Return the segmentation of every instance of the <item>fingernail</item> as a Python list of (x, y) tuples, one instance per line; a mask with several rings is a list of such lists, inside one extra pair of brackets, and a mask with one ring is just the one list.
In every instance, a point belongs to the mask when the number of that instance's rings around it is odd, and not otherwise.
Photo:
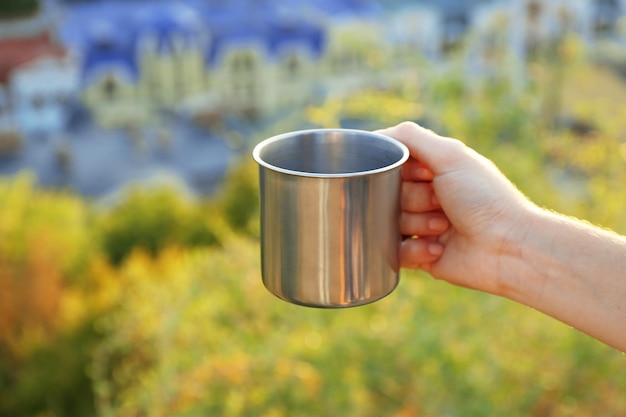
[(435, 193), (434, 195), (434, 192), (431, 198), (431, 204), (435, 207), (440, 207), (440, 203)]
[(442, 245), (438, 243), (430, 243), (428, 246), (428, 251), (431, 255), (438, 256), (442, 255), (444, 249), (443, 245)]
[(416, 169), (415, 174), (417, 178), (425, 180), (428, 180), (433, 178), (433, 174), (432, 173), (428, 168), (421, 167)]
[(448, 228), (449, 224), (448, 220), (444, 218), (440, 217), (436, 217), (429, 220), (428, 221), (428, 226), (432, 231), (441, 232), (445, 231)]

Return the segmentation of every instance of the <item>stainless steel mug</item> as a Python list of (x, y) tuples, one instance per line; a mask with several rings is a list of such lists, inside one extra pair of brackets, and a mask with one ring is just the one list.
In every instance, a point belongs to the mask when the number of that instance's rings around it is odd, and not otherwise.
[(318, 129), (287, 133), (264, 140), (253, 149), (253, 156), (259, 166), (261, 217), (261, 244), (262, 278), (265, 286), (273, 294), (291, 303), (313, 307), (332, 308), (357, 306), (378, 300), (393, 291), (399, 280), (399, 246), (402, 238), (399, 229), (401, 179), (401, 167), (408, 158), (409, 151), (403, 144), (389, 137), (365, 131), (345, 129)]

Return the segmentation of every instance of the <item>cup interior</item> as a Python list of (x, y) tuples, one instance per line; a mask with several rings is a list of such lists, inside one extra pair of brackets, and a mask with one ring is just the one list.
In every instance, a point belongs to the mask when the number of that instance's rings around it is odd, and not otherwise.
[(408, 151), (404, 145), (397, 141), (388, 137), (370, 132), (344, 129), (322, 129), (288, 133), (271, 138), (257, 145), (253, 153), (258, 163), (274, 170), (302, 175), (323, 176), (334, 176), (357, 175), (391, 169), (405, 162), (408, 157)]

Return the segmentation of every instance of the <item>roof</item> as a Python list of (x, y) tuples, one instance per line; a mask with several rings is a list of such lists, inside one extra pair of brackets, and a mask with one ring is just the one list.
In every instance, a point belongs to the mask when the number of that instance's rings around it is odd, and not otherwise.
[(261, 41), (270, 57), (279, 57), (282, 51), (295, 44), (308, 49), (312, 56), (316, 57), (320, 55), (324, 45), (324, 34), (321, 26), (315, 22), (298, 15), (287, 13), (283, 14), (277, 13), (273, 10), (265, 9), (260, 4), (254, 14), (249, 11), (237, 16), (217, 13), (210, 11), (206, 18), (211, 41), (206, 56), (207, 64), (212, 65), (217, 64), (222, 52), (234, 44), (257, 42)]
[(310, 6), (330, 16), (340, 16), (344, 14), (356, 15), (361, 17), (374, 16), (382, 10), (380, 3), (374, 0), (321, 0), (317, 1), (305, 0), (288, 0), (293, 4)]
[(197, 9), (185, 4), (178, 2), (147, 2), (145, 3), (138, 3), (136, 8), (129, 10), (130, 18), (129, 23), (131, 26), (130, 30), (140, 34), (143, 33), (150, 34), (156, 41), (157, 50), (161, 52), (170, 51), (173, 49), (172, 40), (173, 36), (182, 41), (185, 46), (194, 43), (201, 43), (205, 33), (204, 22)]
[(386, 7), (396, 9), (402, 9), (409, 6), (422, 5), (426, 5), (440, 10), (443, 15), (448, 18), (453, 18), (462, 15), (466, 15), (476, 6), (495, 1), (493, 0), (379, 0)]
[[(149, 38), (156, 41), (157, 52), (168, 53), (174, 48), (173, 39), (181, 40), (184, 45), (194, 44), (203, 51), (207, 65), (215, 65), (225, 49), (237, 44), (260, 41), (270, 56), (278, 56), (286, 49), (295, 44), (308, 49), (313, 56), (320, 56), (324, 43), (323, 29), (315, 14), (294, 12), (291, 6), (299, 5), (298, 12), (314, 3), (303, 0), (229, 0), (137, 0), (133, 2), (119, 0), (97, 1), (68, 6), (63, 24), (59, 28), (60, 38), (67, 44), (82, 52), (84, 57), (83, 72), (88, 73), (102, 65), (112, 65), (123, 68), (134, 77), (138, 77), (137, 50), (140, 39)], [(322, 0), (314, 7), (320, 13), (328, 13), (332, 10), (351, 10), (355, 13), (371, 13), (370, 0)]]
[(0, 70), (0, 84), (6, 84), (13, 70), (18, 67), (45, 56), (64, 57), (66, 53), (65, 49), (61, 46), (53, 43), (48, 34), (45, 33), (38, 36), (29, 38), (11, 39), (0, 40)]

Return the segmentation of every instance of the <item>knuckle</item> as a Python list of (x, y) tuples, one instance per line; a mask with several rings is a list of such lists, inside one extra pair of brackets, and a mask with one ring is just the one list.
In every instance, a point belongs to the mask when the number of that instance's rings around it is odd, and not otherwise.
[(404, 121), (394, 127), (388, 131), (390, 135), (400, 140), (408, 140), (414, 136), (417, 130), (417, 126), (412, 122)]
[(444, 140), (448, 141), (448, 147), (449, 145), (451, 151), (459, 153), (465, 153), (469, 151), (469, 149), (467, 145), (460, 140), (459, 139), (446, 137)]

